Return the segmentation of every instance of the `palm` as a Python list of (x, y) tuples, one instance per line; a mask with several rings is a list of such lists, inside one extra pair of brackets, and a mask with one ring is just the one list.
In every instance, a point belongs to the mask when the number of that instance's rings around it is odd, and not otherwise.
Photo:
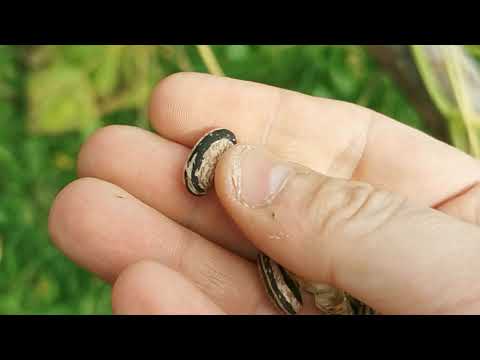
[[(50, 226), (53, 240), (70, 258), (112, 284), (122, 275), (115, 286), (113, 296), (114, 310), (119, 312), (156, 313), (218, 313), (241, 314), (276, 313), (266, 296), (259, 279), (254, 259), (255, 249), (227, 215), (213, 193), (203, 198), (193, 197), (186, 191), (182, 182), (182, 169), (190, 148), (202, 134), (214, 127), (224, 127), (233, 130), (241, 143), (262, 143), (279, 156), (334, 177), (350, 178), (374, 184), (405, 195), (421, 205), (434, 206), (442, 204), (440, 208), (462, 218), (462, 204), (469, 199), (456, 200), (454, 207), (445, 201), (475, 183), (480, 173), (476, 162), (460, 153), (422, 134), (366, 109), (335, 101), (318, 99), (261, 85), (195, 74), (183, 74), (163, 81), (154, 94), (151, 106), (151, 121), (158, 134), (135, 128), (121, 126), (105, 128), (92, 137), (83, 148), (79, 157), (79, 172), (81, 179), (69, 185), (58, 197), (52, 210)], [(144, 263), (122, 271), (142, 259), (156, 260), (161, 266)], [(309, 314), (315, 310), (310, 299), (304, 311)], [(415, 158), (405, 152), (405, 146), (415, 152)]]

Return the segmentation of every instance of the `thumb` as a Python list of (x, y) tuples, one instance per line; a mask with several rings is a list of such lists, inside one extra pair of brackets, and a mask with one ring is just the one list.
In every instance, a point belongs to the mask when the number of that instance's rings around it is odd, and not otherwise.
[(409, 203), (407, 199), (364, 183), (330, 178), (302, 166), (277, 159), (261, 147), (237, 145), (227, 152), (217, 166), (215, 178), (218, 197), (227, 211), (247, 237), (262, 251), (289, 270), (310, 281), (325, 283), (345, 291), (382, 313), (474, 313), (480, 311), (480, 230), (475, 226), (461, 221), (429, 208), (421, 208)]

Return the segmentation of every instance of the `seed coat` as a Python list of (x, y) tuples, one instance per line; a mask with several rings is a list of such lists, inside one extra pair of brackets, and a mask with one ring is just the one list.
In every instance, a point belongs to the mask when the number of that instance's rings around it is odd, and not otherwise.
[(302, 297), (299, 284), (286, 270), (263, 253), (259, 253), (257, 257), (257, 262), (262, 281), (269, 298), (275, 306), (277, 308), (284, 313), (293, 315), (298, 313), (301, 309), (303, 305)]
[(189, 192), (196, 196), (201, 196), (206, 195), (213, 183), (215, 170), (216, 165), (221, 156), (226, 151), (237, 143), (236, 136), (229, 130), (220, 128), (212, 130), (203, 136), (194, 146), (186, 162), (184, 170), (184, 182)]

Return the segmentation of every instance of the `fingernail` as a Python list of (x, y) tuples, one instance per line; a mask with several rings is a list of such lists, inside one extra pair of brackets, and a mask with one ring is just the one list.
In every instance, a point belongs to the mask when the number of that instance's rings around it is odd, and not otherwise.
[(237, 198), (250, 207), (259, 207), (267, 205), (272, 202), (278, 193), (282, 190), (290, 175), (294, 174), (294, 169), (287, 164), (276, 159), (269, 153), (263, 149), (250, 146), (242, 146), (237, 149), (235, 163), (233, 170), (234, 174), (233, 177)]

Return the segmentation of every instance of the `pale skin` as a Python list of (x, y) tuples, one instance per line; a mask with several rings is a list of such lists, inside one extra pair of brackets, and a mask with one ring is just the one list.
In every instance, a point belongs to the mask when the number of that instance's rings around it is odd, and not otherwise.
[[(373, 111), (352, 104), (313, 97), (260, 84), (193, 73), (179, 73), (162, 80), (153, 92), (150, 105), (150, 119), (154, 132), (126, 126), (109, 126), (98, 131), (83, 145), (78, 158), (78, 179), (60, 192), (52, 206), (49, 223), (52, 240), (70, 259), (112, 285), (112, 305), (114, 314), (278, 314), (262, 288), (255, 263), (255, 253), (259, 249), (300, 276), (319, 282), (325, 282), (349, 292), (383, 314), (480, 314), (480, 189), (480, 163), (456, 149)], [(197, 198), (187, 192), (182, 181), (183, 166), (192, 146), (205, 133), (215, 127), (225, 127), (237, 135), (240, 144), (228, 151), (217, 166), (214, 189), (205, 197)], [(316, 314), (312, 300), (308, 298), (302, 314)]]

